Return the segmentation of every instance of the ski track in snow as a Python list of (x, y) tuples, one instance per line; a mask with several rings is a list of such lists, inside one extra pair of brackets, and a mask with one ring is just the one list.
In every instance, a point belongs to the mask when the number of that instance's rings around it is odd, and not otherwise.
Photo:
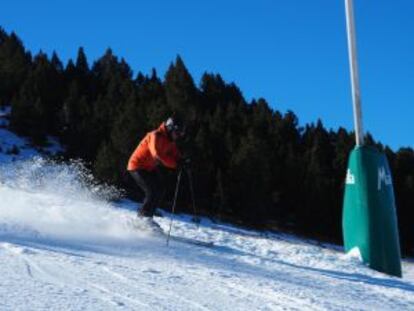
[[(171, 246), (167, 248), (163, 239), (137, 237), (137, 241), (122, 246), (110, 245), (94, 245), (69, 241), (63, 242), (29, 238), (0, 239), (0, 258), (3, 263), (0, 267), (2, 282), (0, 297), (5, 297), (0, 304), (0, 310), (27, 310), (28, 303), (31, 310), (59, 309), (64, 310), (366, 310), (412, 310), (414, 305), (414, 280), (397, 279), (372, 271), (341, 253), (330, 249), (320, 249), (312, 245), (302, 244), (298, 246), (282, 239), (248, 237), (219, 231), (210, 225), (197, 230), (193, 224), (177, 220), (175, 234), (187, 232), (189, 236), (203, 235), (215, 241), (217, 247), (211, 248), (199, 247), (171, 241)], [(168, 225), (168, 219), (158, 219), (163, 227)], [(404, 270), (412, 270), (412, 265), (404, 262)]]
[[(136, 203), (128, 201), (111, 203), (102, 199), (100, 190), (84, 183), (76, 166), (50, 163), (38, 158), (32, 160), (0, 163), (0, 311), (32, 310), (260, 310), (414, 310), (414, 261), (403, 261), (403, 279), (388, 276), (367, 268), (354, 256), (343, 253), (339, 246), (323, 245), (284, 234), (264, 233), (246, 230), (224, 224), (215, 224), (205, 218), (199, 228), (184, 215), (176, 216), (172, 230), (173, 235), (215, 242), (215, 247), (201, 247), (171, 240), (168, 248), (164, 237), (155, 237), (135, 230), (132, 225)], [(169, 215), (163, 216), (155, 219), (165, 231), (169, 228)]]

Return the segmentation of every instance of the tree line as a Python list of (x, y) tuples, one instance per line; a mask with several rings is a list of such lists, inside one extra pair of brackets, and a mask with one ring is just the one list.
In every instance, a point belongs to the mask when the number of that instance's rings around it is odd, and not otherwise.
[[(348, 156), (355, 144), (354, 133), (343, 128), (335, 130), (325, 128), (321, 120), (300, 126), (298, 118), (293, 111), (282, 112), (270, 107), (268, 102), (262, 98), (247, 101), (236, 84), (225, 82), (219, 74), (205, 73), (197, 85), (179, 55), (171, 64), (162, 79), (154, 68), (149, 75), (138, 72), (135, 76), (124, 59), (120, 59), (109, 49), (90, 66), (83, 48), (79, 48), (76, 59), (63, 64), (55, 52), (51, 57), (41, 51), (34, 55), (27, 51), (15, 33), (7, 33), (0, 27), (0, 105), (11, 105), (10, 128), (18, 134), (29, 137), (34, 144), (40, 146), (46, 144), (48, 135), (57, 136), (65, 147), (65, 158), (83, 158), (98, 179), (125, 188), (129, 196), (139, 198), (139, 192), (125, 173), (128, 158), (142, 137), (173, 113), (184, 116), (187, 124), (187, 135), (185, 141), (181, 142), (183, 151), (191, 156), (197, 207), (202, 214), (218, 219), (262, 229), (277, 229), (337, 243), (342, 243), (341, 223), (343, 195)], [(409, 147), (394, 151), (378, 142), (368, 132), (366, 142), (375, 146), (387, 155), (392, 171), (403, 254), (414, 255), (414, 150)], [(188, 180), (184, 179), (180, 194), (180, 211), (192, 212), (188, 186)], [(168, 182), (170, 190), (162, 207), (169, 208), (175, 181), (172, 173)]]

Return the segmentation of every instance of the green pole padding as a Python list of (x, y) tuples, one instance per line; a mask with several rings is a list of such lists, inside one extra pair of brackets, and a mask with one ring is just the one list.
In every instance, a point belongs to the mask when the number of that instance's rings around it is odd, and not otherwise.
[(401, 259), (397, 221), (392, 179), (386, 156), (372, 147), (358, 146), (351, 152), (348, 164), (343, 211), (343, 232), (345, 251), (347, 252), (356, 247), (359, 248), (363, 261), (373, 269), (395, 276), (401, 277)]

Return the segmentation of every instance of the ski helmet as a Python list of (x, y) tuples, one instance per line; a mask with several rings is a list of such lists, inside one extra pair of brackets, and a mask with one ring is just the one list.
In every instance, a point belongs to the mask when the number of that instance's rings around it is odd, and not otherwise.
[(172, 132), (178, 133), (180, 135), (184, 135), (185, 131), (185, 128), (181, 120), (175, 116), (171, 116), (173, 117), (169, 117), (166, 121), (165, 124), (167, 131), (171, 133)]

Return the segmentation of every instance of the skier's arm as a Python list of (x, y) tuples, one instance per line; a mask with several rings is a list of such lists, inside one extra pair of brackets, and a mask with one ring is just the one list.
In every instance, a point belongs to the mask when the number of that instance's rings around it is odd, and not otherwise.
[(165, 139), (155, 132), (151, 140), (150, 147), (150, 151), (153, 157), (155, 158), (162, 163), (165, 167), (169, 168), (174, 169), (177, 167), (177, 162), (179, 158), (179, 156), (178, 151), (168, 154), (166, 152), (165, 143), (166, 145)]

